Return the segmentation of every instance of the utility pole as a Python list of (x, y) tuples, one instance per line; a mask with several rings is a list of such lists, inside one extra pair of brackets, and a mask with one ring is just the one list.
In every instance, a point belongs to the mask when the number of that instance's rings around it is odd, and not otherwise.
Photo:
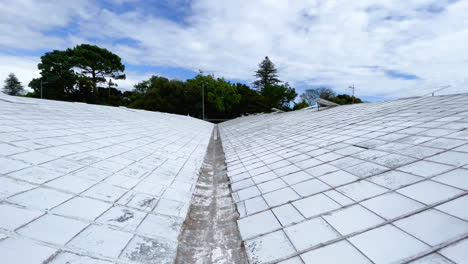
[(352, 104), (354, 104), (354, 97), (355, 99), (354, 95), (355, 87), (353, 83), (352, 86), (347, 87), (351, 89), (352, 89)]
[(113, 83), (111, 79), (109, 77), (108, 86), (108, 96), (110, 99), (111, 90), (112, 85), (113, 87)]
[(205, 109), (204, 102), (204, 84), (202, 81), (202, 117), (204, 121), (205, 119), (205, 111), (204, 107)]

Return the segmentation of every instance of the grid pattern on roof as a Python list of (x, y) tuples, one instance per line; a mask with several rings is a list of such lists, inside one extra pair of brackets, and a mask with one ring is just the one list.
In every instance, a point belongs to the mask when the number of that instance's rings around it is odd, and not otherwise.
[(2, 96), (0, 100), (0, 213), (0, 253), (3, 263), (98, 263), (172, 263), (176, 254), (178, 236), (189, 207), (192, 194), (211, 134), (212, 124), (189, 117), (121, 108)]
[(247, 116), (220, 124), (220, 131), (234, 197), (240, 214), (239, 227), (251, 263), (422, 263), (427, 260), (439, 263), (468, 263), (468, 136), (468, 94), (455, 95), (406, 99), (387, 102), (342, 106), (324, 111), (304, 110), (285, 113)]

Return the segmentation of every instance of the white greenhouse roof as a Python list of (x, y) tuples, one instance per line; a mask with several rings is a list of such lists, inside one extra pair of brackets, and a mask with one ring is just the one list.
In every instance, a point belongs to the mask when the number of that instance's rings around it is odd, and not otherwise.
[[(211, 152), (211, 159), (221, 160), (222, 166), (216, 165), (216, 174), (223, 170), (225, 157), (232, 195), (239, 213), (238, 228), (250, 263), (321, 263), (468, 263), (468, 94), (413, 98), (385, 102), (339, 106), (323, 111), (312, 109), (283, 113), (251, 115), (219, 124), (219, 135), (224, 151)], [(197, 182), (201, 167), (208, 168), (213, 165), (204, 161), (213, 128), (212, 124), (191, 117), (130, 109), (0, 95), (0, 263), (18, 264), (146, 264), (175, 262), (189, 209), (205, 187), (204, 182)], [(207, 248), (212, 256), (194, 255), (199, 264), (205, 262), (221, 252)], [(224, 217), (221, 210), (229, 205), (228, 201), (209, 208), (220, 211), (211, 215)], [(228, 184), (225, 191), (218, 191), (229, 198)], [(205, 181), (214, 173), (207, 170)]]
[(180, 230), (189, 208), (193, 190), (206, 151), (213, 125), (190, 117), (112, 107), (5, 96), (0, 96), (0, 262), (11, 264), (69, 263), (79, 264), (142, 263), (172, 263), (176, 254)]
[(251, 263), (430, 263), (468, 263), (468, 94), (417, 98), (386, 102), (341, 106), (325, 111), (304, 110), (286, 113), (248, 116), (222, 123), (220, 129), (232, 190), (240, 215), (238, 225)]

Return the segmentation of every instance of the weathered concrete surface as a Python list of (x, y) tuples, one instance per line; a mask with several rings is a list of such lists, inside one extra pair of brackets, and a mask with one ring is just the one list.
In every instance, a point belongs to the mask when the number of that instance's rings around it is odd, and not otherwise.
[(192, 200), (190, 211), (184, 224), (182, 232), (179, 239), (179, 244), (176, 263), (247, 263), (244, 246), (243, 248), (237, 224), (238, 214), (230, 192), (229, 180), (226, 174), (226, 168), (221, 141), (217, 135), (219, 133), (215, 127), (214, 133), (211, 139), (199, 179)]

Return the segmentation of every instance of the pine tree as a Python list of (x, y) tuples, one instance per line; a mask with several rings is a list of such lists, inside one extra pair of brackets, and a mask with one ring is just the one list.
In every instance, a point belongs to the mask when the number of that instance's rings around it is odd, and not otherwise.
[(261, 91), (267, 86), (270, 85), (276, 85), (282, 82), (278, 79), (277, 70), (275, 67), (274, 63), (266, 56), (264, 60), (259, 64), (259, 69), (257, 70), (255, 76), (259, 79), (255, 81), (254, 80), (253, 86), (257, 89)]
[(4, 82), (5, 84), (3, 88), (3, 93), (10, 95), (19, 95), (23, 93), (24, 91), (23, 87), (21, 83), (15, 75), (14, 73), (10, 73), (8, 76), (8, 77)]

